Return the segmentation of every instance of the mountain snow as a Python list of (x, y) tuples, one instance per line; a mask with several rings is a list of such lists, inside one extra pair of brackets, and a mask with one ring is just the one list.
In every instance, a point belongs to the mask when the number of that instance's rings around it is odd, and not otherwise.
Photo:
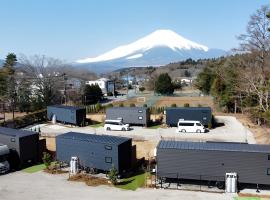
[(134, 42), (127, 45), (120, 46), (111, 50), (111, 51), (105, 53), (99, 56), (93, 58), (89, 58), (78, 60), (77, 63), (92, 63), (108, 61), (121, 58), (126, 58), (127, 60), (139, 58), (143, 56), (145, 52), (156, 47), (167, 47), (174, 51), (185, 50), (199, 50), (204, 52), (208, 52), (208, 47), (194, 42), (187, 39), (179, 35), (171, 30), (158, 30)]

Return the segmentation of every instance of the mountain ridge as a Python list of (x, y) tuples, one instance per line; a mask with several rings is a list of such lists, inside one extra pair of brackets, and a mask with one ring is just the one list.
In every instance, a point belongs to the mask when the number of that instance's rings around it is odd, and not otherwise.
[(185, 38), (170, 30), (158, 30), (134, 42), (114, 48), (112, 50), (93, 58), (90, 57), (88, 58), (78, 60), (74, 65), (81, 67), (88, 68), (97, 72), (106, 72), (126, 67), (143, 67), (152, 65), (153, 66), (160, 66), (165, 65), (171, 62), (175, 62), (187, 59), (189, 58), (196, 59), (213, 58), (223, 56), (226, 52), (220, 49), (211, 49), (206, 46), (192, 41)]

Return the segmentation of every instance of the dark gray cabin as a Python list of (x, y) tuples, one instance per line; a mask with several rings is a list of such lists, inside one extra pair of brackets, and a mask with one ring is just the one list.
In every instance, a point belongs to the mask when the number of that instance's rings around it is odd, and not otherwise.
[(28, 165), (28, 164), (35, 163), (38, 161), (39, 157), (39, 134), (35, 132), (17, 129), (8, 128), (2, 127), (0, 127), (0, 143), (4, 144), (8, 146), (10, 150), (10, 161), (9, 159), (12, 168), (17, 168)]
[(48, 120), (52, 120), (54, 115), (56, 116), (56, 121), (66, 124), (71, 124), (79, 126), (84, 126), (85, 124), (86, 114), (86, 110), (85, 108), (70, 106), (59, 105), (55, 105), (53, 106), (48, 106), (47, 109), (47, 118)]
[(212, 122), (212, 112), (210, 107), (178, 107), (174, 108), (170, 107), (172, 108), (166, 108), (166, 124), (169, 126), (177, 126), (179, 119), (188, 120), (192, 120), (199, 121), (205, 126)]
[(72, 156), (78, 156), (81, 167), (95, 168), (99, 170), (108, 171), (114, 166), (119, 173), (130, 169), (132, 160), (132, 140), (129, 138), (113, 136), (105, 135), (83, 134), (85, 133), (68, 132), (70, 133), (63, 134), (56, 137), (56, 150), (57, 160), (68, 163), (71, 159)]
[(122, 118), (124, 123), (130, 124), (133, 125), (140, 125), (147, 126), (150, 121), (150, 113), (148, 108), (144, 107), (112, 107), (114, 108), (110, 108), (106, 109), (106, 119), (109, 120), (115, 120), (119, 118)]
[(238, 176), (239, 183), (260, 184), (270, 185), (270, 145), (245, 144), (241, 143), (229, 143), (207, 142), (193, 142), (171, 141), (160, 141), (157, 147), (157, 176), (160, 177), (184, 179), (206, 180), (217, 181), (224, 181), (225, 173), (236, 172)]

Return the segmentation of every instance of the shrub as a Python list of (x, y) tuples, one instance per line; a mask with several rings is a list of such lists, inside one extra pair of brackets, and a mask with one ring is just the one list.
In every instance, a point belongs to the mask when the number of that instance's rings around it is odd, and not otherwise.
[(145, 87), (140, 87), (139, 90), (141, 92), (145, 91)]
[(176, 107), (178, 106), (174, 103), (175, 104), (171, 104), (171, 107)]
[(208, 123), (208, 128), (211, 129), (213, 128), (213, 126), (211, 122)]
[(43, 156), (42, 159), (47, 169), (48, 169), (48, 168), (52, 162), (52, 158), (50, 154), (46, 152), (43, 152)]
[(111, 103), (107, 105), (106, 108), (110, 108), (113, 107), (113, 104)]
[(190, 107), (190, 104), (189, 103), (185, 103), (184, 106), (185, 107)]
[(125, 104), (121, 103), (120, 102), (119, 107), (124, 107), (124, 105)]
[(143, 107), (147, 107), (147, 104), (144, 104)]
[(133, 102), (132, 104), (131, 102), (130, 107), (136, 107), (136, 106)]
[(96, 107), (96, 111), (98, 112), (102, 109), (102, 105), (99, 103), (97, 103), (95, 107)]
[(113, 165), (112, 170), (111, 168), (108, 174), (108, 177), (112, 184), (115, 185), (116, 185), (118, 181), (117, 178), (117, 171), (115, 167)]
[(108, 92), (107, 95), (108, 96), (113, 96), (113, 93), (112, 92)]

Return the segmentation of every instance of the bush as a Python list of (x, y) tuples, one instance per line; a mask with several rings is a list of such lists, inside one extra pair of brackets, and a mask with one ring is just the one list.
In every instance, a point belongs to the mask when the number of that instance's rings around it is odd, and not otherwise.
[(102, 105), (99, 103), (97, 103), (95, 107), (96, 107), (96, 111), (98, 112), (102, 109)]
[(47, 169), (49, 169), (47, 168), (51, 165), (52, 161), (52, 158), (50, 154), (46, 152), (43, 152), (43, 156), (42, 159)]
[(178, 106), (174, 103), (175, 104), (171, 104), (171, 107), (176, 107)]
[(124, 105), (125, 104), (121, 103), (120, 102), (119, 107), (124, 107)]
[(190, 104), (189, 103), (185, 103), (184, 106), (185, 107), (190, 107)]
[(145, 91), (145, 87), (140, 87), (139, 90), (141, 92)]
[(132, 85), (130, 83), (128, 86), (128, 89), (133, 89)]
[(107, 95), (108, 96), (113, 96), (113, 93), (112, 92), (108, 92)]
[(132, 104), (131, 102), (130, 107), (136, 107), (136, 106), (133, 102)]
[(143, 107), (147, 107), (147, 104), (144, 104)]
[(107, 105), (106, 108), (112, 108), (113, 106), (113, 104), (111, 103)]
[(111, 170), (109, 171), (108, 176), (109, 179), (113, 185), (116, 185), (118, 181), (117, 178), (117, 171), (115, 167), (113, 166)]

